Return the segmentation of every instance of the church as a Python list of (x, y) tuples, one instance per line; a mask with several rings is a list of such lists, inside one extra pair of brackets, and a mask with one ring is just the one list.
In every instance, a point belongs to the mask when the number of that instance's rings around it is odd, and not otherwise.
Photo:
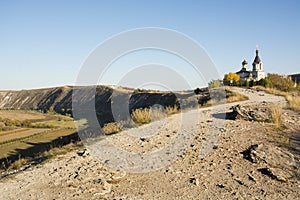
[(253, 80), (258, 81), (261, 79), (265, 78), (265, 73), (263, 70), (263, 64), (258, 54), (259, 54), (259, 50), (257, 48), (256, 51), (256, 55), (252, 64), (252, 70), (249, 70), (248, 67), (248, 63), (245, 59), (242, 63), (242, 69), (239, 71), (235, 73), (240, 76), (240, 80), (243, 81), (249, 81)]

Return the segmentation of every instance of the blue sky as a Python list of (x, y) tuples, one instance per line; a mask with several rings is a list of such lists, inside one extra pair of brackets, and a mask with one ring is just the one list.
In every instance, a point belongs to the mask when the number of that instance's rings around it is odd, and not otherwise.
[(267, 73), (274, 73), (287, 74), (299, 72), (300, 54), (300, 1), (294, 0), (281, 1), (277, 0), (252, 1), (230, 0), (223, 1), (219, 0), (205, 1), (144, 0), (94, 1), (68, 1), (64, 0), (56, 1), (29, 1), (0, 0), (0, 66), (1, 72), (0, 89), (23, 89), (58, 86), (63, 85), (73, 85), (81, 66), (90, 53), (102, 42), (111, 36), (130, 29), (146, 27), (159, 27), (171, 29), (181, 32), (192, 38), (204, 47), (216, 65), (221, 76), (230, 71), (238, 71), (241, 65), (242, 60), (245, 59), (251, 64), (254, 58), (256, 45), (259, 45), (260, 56), (264, 64), (264, 68)]

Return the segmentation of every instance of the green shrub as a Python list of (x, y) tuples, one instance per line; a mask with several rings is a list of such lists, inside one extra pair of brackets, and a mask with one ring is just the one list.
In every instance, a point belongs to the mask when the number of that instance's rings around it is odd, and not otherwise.
[(275, 74), (268, 74), (268, 76), (267, 78), (269, 82), (268, 85), (268, 87), (275, 88), (282, 91), (288, 92), (294, 90), (295, 90), (295, 84), (289, 77), (281, 75)]

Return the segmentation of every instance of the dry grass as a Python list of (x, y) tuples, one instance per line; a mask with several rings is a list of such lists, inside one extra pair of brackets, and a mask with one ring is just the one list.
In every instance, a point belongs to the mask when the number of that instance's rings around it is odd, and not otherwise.
[(248, 100), (248, 97), (239, 93), (235, 92), (230, 89), (231, 88), (227, 86), (226, 88), (225, 86), (226, 96), (226, 102), (229, 103), (243, 101)]
[(274, 124), (276, 128), (280, 128), (282, 124), (282, 121), (281, 117), (282, 113), (282, 108), (280, 107), (273, 106), (269, 108), (272, 119), (272, 121)]
[(120, 125), (116, 122), (113, 122), (105, 124), (103, 128), (102, 129), (103, 133), (106, 135), (108, 135), (120, 132), (121, 130), (121, 129)]
[(82, 142), (78, 141), (76, 142), (72, 142), (64, 146), (51, 148), (49, 150), (42, 153), (41, 156), (44, 157), (50, 158), (53, 157), (60, 155), (62, 155), (72, 151), (73, 150), (79, 150), (77, 149), (82, 148), (83, 144)]
[(40, 129), (34, 128), (36, 129), (31, 128), (27, 128), (25, 129), (21, 129), (14, 131), (5, 132), (0, 134), (0, 144), (6, 143), (10, 141), (13, 141), (22, 139), (39, 134), (42, 134), (47, 132), (51, 130), (49, 129)]
[(270, 94), (272, 94), (280, 96), (284, 96), (288, 93), (287, 92), (281, 91), (275, 88), (266, 88), (262, 86), (254, 86), (253, 89), (264, 91)]
[(288, 95), (285, 96), (287, 101), (288, 101), (288, 107), (293, 110), (299, 112), (300, 112), (300, 96), (293, 96), (288, 94)]
[(71, 143), (61, 147), (50, 148), (50, 150), (40, 153), (37, 157), (31, 158), (33, 157), (24, 158), (18, 157), (20, 158), (12, 163), (11, 164), (8, 160), (8, 166), (3, 165), (1, 170), (3, 171), (5, 169), (18, 169), (27, 164), (33, 161), (33, 159), (34, 159), (42, 157), (46, 157), (48, 159), (59, 155), (63, 155), (74, 150), (77, 150), (83, 147), (83, 146), (82, 142), (78, 141), (77, 142)]
[(236, 102), (248, 100), (248, 97), (239, 93), (235, 92), (234, 92), (229, 88), (231, 87), (225, 87), (226, 95), (226, 100), (225, 97), (223, 99), (219, 99), (219, 100), (215, 98), (210, 99), (205, 105), (204, 107), (215, 105), (219, 105), (220, 104)]
[(176, 105), (174, 106), (170, 106), (166, 107), (166, 111), (167, 115), (171, 115), (174, 114), (179, 113), (180, 110), (179, 109)]
[(0, 110), (0, 115), (3, 119), (6, 118), (14, 120), (21, 120), (19, 121), (28, 120), (43, 120), (47, 118), (48, 116), (45, 114), (36, 111), (32, 111), (14, 110)]
[(143, 108), (145, 109), (137, 109), (132, 112), (131, 116), (133, 121), (138, 124), (146, 124), (151, 122), (151, 120), (150, 113), (148, 108)]
[(227, 98), (227, 103), (237, 102), (242, 101), (248, 100), (248, 97), (241, 94), (240, 93), (232, 92), (232, 95)]
[(26, 164), (27, 164), (28, 160), (24, 158), (19, 158), (19, 159), (12, 163), (10, 167), (10, 168), (17, 169)]
[(178, 107), (176, 105), (174, 106), (167, 106), (165, 110), (162, 108), (161, 107), (153, 108), (148, 109), (148, 108), (141, 109), (137, 109), (133, 111), (131, 115), (132, 119), (135, 123), (139, 125), (144, 124), (151, 123), (149, 122), (159, 120), (165, 118), (170, 115), (178, 113), (180, 111)]

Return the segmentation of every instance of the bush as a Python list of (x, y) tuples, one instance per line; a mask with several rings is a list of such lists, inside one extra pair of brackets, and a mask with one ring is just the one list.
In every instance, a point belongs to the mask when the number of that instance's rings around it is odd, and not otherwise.
[(269, 82), (268, 85), (268, 87), (275, 88), (279, 90), (287, 92), (290, 91), (295, 90), (295, 84), (291, 79), (286, 76), (284, 76), (276, 74), (268, 74), (268, 76), (267, 78)]
[(114, 122), (109, 123), (105, 124), (103, 128), (102, 129), (103, 133), (106, 135), (108, 135), (120, 132), (121, 130), (121, 129), (118, 123)]
[(134, 110), (131, 114), (131, 116), (134, 122), (138, 124), (145, 124), (150, 123), (151, 120), (150, 115), (149, 109), (148, 108), (140, 109), (142, 108)]

